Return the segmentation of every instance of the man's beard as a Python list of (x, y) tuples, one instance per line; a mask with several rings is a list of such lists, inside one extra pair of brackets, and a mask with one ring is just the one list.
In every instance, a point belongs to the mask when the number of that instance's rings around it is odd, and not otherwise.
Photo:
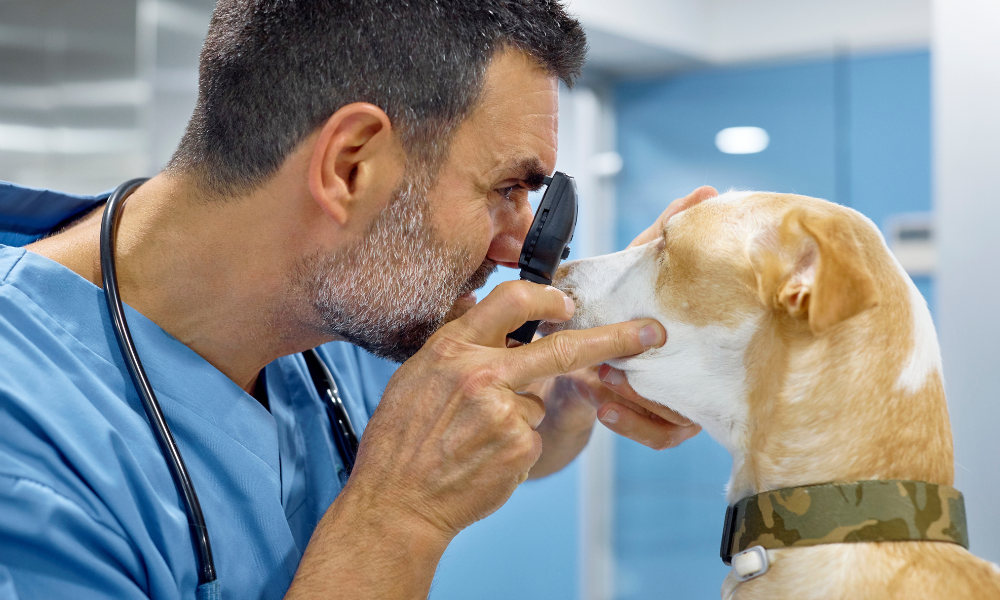
[(303, 259), (298, 272), (300, 282), (305, 287), (323, 333), (337, 336), (389, 360), (403, 362), (419, 350), (431, 335), (446, 322), (459, 316), (452, 309), (458, 297), (481, 287), (496, 269), (496, 263), (486, 258), (472, 274), (468, 274), (471, 253), (463, 248), (450, 246), (440, 239), (431, 222), (430, 206), (425, 196), (429, 187), (408, 176), (394, 192), (387, 205), (375, 219), (360, 242), (331, 256), (312, 255)]

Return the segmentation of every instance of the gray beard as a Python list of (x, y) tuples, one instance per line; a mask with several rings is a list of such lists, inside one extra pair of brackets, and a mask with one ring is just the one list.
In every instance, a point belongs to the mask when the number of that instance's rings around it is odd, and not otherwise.
[(458, 297), (483, 286), (491, 273), (496, 270), (496, 264), (486, 258), (472, 274), (468, 272), (472, 257), (468, 250), (447, 245), (433, 229), (426, 194), (428, 187), (407, 176), (394, 192), (387, 205), (373, 222), (360, 242), (331, 256), (312, 255), (304, 258), (297, 272), (318, 318), (320, 331), (327, 335), (335, 335), (386, 359), (402, 363), (418, 351), (432, 334), (446, 322), (450, 310)]

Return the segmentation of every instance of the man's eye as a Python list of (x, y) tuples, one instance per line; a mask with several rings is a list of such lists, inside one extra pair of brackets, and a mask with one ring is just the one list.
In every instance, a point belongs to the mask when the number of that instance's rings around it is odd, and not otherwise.
[(495, 190), (500, 196), (509, 201), (514, 195), (516, 193), (524, 189), (526, 189), (519, 185), (514, 185), (506, 187), (502, 188), (499, 188)]

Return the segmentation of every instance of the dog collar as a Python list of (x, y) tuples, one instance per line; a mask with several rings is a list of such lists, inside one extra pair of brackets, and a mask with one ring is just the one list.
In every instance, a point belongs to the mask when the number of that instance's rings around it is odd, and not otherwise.
[[(809, 546), (824, 544), (887, 541), (937, 541), (955, 543), (968, 549), (968, 535), (963, 495), (953, 487), (917, 481), (893, 480), (870, 480), (839, 484), (823, 484), (785, 488), (766, 492), (745, 498), (728, 507), (724, 525), (720, 555), (725, 565), (731, 565), (734, 556), (756, 546), (767, 549)], [(763, 555), (761, 568), (740, 575), (741, 581), (760, 575), (767, 569), (766, 552), (757, 549), (756, 556)]]

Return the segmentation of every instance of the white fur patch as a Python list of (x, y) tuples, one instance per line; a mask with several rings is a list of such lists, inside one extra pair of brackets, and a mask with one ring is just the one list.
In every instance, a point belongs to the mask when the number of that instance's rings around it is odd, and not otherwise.
[(610, 365), (623, 370), (631, 386), (643, 397), (666, 406), (703, 426), (710, 435), (735, 455), (740, 455), (745, 445), (747, 406), (745, 400), (747, 389), (744, 359), (750, 340), (758, 326), (756, 319), (748, 319), (736, 327), (713, 325), (699, 327), (670, 318), (661, 311), (655, 288), (660, 265), (658, 260), (659, 242), (655, 241), (646, 245), (605, 256), (573, 262), (570, 274), (558, 281), (559, 287), (571, 292), (577, 301), (578, 310), (566, 327), (583, 328), (641, 318), (654, 318), (667, 330), (667, 341), (664, 346), (634, 357), (609, 361)]
[[(942, 374), (942, 360), (935, 327), (926, 301), (902, 266), (892, 253), (884, 239), (879, 232), (886, 253), (890, 256), (897, 270), (906, 283), (910, 299), (913, 347), (906, 363), (896, 381), (896, 386), (911, 394), (917, 392), (923, 388), (929, 376), (935, 373)], [(858, 213), (876, 232), (880, 231), (873, 222), (865, 215)]]
[(912, 394), (922, 389), (930, 375), (942, 372), (942, 358), (934, 324), (926, 301), (902, 266), (882, 240), (898, 271), (907, 284), (910, 300), (913, 346), (909, 357), (896, 382), (896, 386)]
[(929, 376), (935, 372), (940, 373), (942, 362), (938, 340), (932, 319), (925, 300), (910, 278), (904, 272), (909, 290), (913, 328), (913, 347), (909, 358), (897, 381), (897, 386), (904, 389), (910, 393), (915, 393), (924, 387)]
[(748, 408), (745, 399), (748, 393), (744, 360), (749, 342), (757, 328), (756, 320), (748, 320), (734, 328), (717, 325), (698, 327), (670, 319), (656, 311), (652, 316), (662, 323), (667, 331), (667, 343), (662, 347), (632, 358), (622, 359), (608, 363), (625, 371), (630, 385), (642, 396), (666, 406), (699, 424), (735, 457), (739, 457), (745, 448)]

